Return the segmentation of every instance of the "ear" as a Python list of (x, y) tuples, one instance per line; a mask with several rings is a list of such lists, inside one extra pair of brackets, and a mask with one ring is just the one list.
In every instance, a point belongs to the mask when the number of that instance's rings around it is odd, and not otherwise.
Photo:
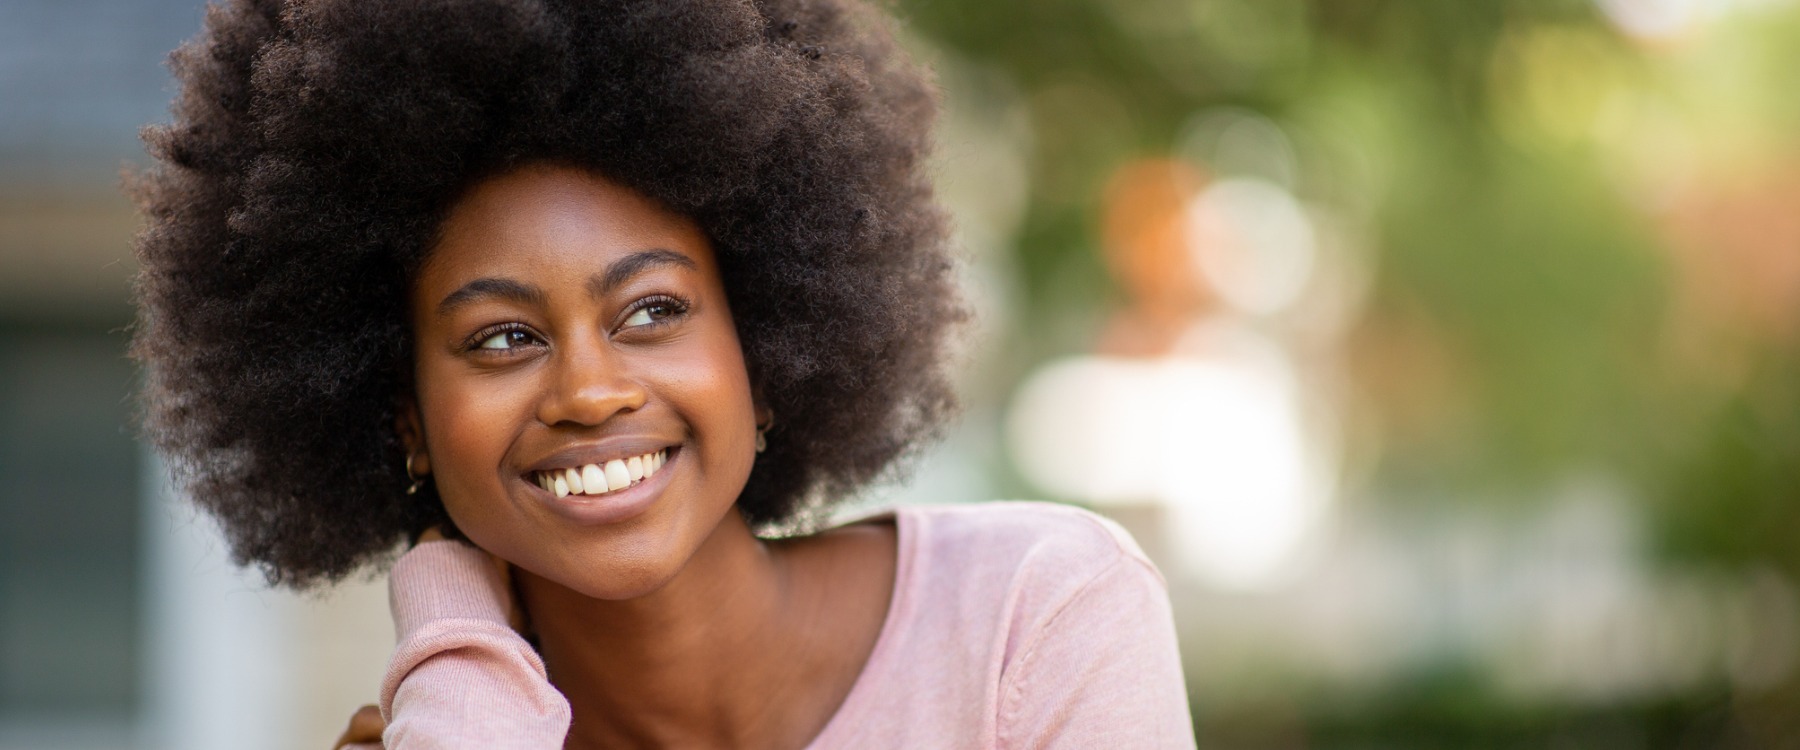
[(416, 401), (411, 395), (407, 394), (400, 397), (396, 417), (395, 429), (401, 440), (406, 454), (412, 458), (411, 470), (415, 476), (422, 477), (431, 473), (429, 453), (424, 438), (422, 423)]
[(774, 414), (765, 397), (760, 384), (754, 384), (752, 388), (752, 399), (754, 422), (759, 431), (767, 429), (773, 422)]

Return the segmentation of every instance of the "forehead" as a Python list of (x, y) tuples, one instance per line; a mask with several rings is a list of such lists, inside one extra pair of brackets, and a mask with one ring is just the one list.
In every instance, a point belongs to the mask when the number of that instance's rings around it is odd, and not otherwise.
[(541, 271), (580, 271), (585, 275), (620, 257), (648, 249), (665, 249), (689, 256), (700, 270), (716, 274), (708, 240), (695, 222), (618, 183), (591, 172), (563, 166), (531, 165), (478, 182), (452, 205), (417, 280), (420, 291), (462, 283), (478, 276), (514, 276)]

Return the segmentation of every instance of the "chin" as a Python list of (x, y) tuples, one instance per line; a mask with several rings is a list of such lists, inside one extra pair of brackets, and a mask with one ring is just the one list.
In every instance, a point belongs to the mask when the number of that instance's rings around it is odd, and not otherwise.
[(610, 569), (605, 577), (593, 575), (593, 571), (583, 571), (579, 576), (551, 580), (577, 593), (592, 599), (611, 601), (625, 601), (648, 596), (662, 589), (674, 578), (679, 569), (664, 570), (649, 566)]
[(592, 599), (622, 601), (643, 597), (659, 591), (675, 578), (686, 565), (687, 557), (676, 554), (677, 550), (621, 550), (616, 541), (610, 549), (599, 553), (575, 554), (556, 560), (539, 560), (543, 565), (525, 564), (521, 566), (547, 581)]

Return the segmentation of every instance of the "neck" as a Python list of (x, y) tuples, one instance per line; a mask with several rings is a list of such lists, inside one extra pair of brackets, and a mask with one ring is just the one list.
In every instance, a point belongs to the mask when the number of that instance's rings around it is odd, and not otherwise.
[(680, 573), (660, 588), (642, 597), (618, 601), (594, 599), (521, 570), (517, 578), (522, 602), (536, 630), (551, 679), (570, 701), (574, 716), (569, 746), (770, 746), (782, 730), (770, 724), (779, 706), (793, 701), (809, 682), (806, 649), (796, 647), (808, 634), (804, 625), (809, 607), (798, 606), (793, 570), (778, 550), (754, 537), (738, 514), (730, 512)]

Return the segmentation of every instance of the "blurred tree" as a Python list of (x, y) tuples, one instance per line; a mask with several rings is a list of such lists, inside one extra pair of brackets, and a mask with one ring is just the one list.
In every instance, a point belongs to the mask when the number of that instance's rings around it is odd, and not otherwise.
[[(1006, 72), (1024, 93), (1036, 137), (1028, 212), (1013, 248), (1022, 276), (1021, 321), (1074, 305), (1099, 313), (1114, 294), (1100, 265), (1100, 193), (1112, 171), (1134, 159), (1168, 155), (1194, 113), (1221, 106), (1244, 107), (1276, 120), (1300, 143), (1303, 169), (1296, 193), (1341, 210), (1366, 227), (1379, 277), (1352, 356), (1377, 414), (1410, 428), (1392, 431), (1375, 480), (1385, 498), (1531, 497), (1563, 475), (1597, 469), (1626, 478), (1642, 498), (1657, 544), (1670, 561), (1773, 567), (1800, 581), (1800, 345), (1800, 271), (1800, 238), (1768, 240), (1767, 225), (1800, 210), (1778, 199), (1759, 211), (1720, 209), (1674, 232), (1655, 218), (1668, 208), (1667, 181), (1713, 163), (1800, 163), (1800, 100), (1787, 93), (1787, 73), (1800, 64), (1800, 13), (1786, 4), (1737, 25), (1715, 55), (1688, 38), (1635, 41), (1616, 30), (1602, 11), (1632, 4), (1562, 0), (1471, 0), (1449, 3), (1390, 0), (907, 0), (900, 9), (917, 33), (966, 60)], [(1692, 316), (1683, 285), (1741, 259), (1747, 272), (1725, 275), (1724, 297), (1773, 288), (1758, 309), (1779, 324), (1748, 327)], [(1642, 706), (1646, 727), (1690, 723), (1720, 743), (1797, 737), (1780, 729), (1757, 730), (1710, 712), (1717, 702), (1698, 694)], [(1449, 391), (1448, 406), (1411, 420), (1406, 402), (1431, 390), (1379, 382), (1410, 377), (1419, 363)], [(1765, 693), (1763, 713), (1800, 714), (1800, 681)], [(1496, 738), (1540, 737), (1569, 718), (1524, 717)], [(1763, 249), (1723, 254), (1717, 236), (1730, 225)], [(1395, 717), (1449, 704), (1396, 692)], [(1733, 134), (1722, 145), (1678, 128), (1682, 121)], [(1432, 720), (1441, 739), (1480, 730), (1454, 720)], [(1683, 236), (1696, 237), (1686, 263), (1670, 261)], [(1066, 352), (1026, 351), (1031, 361)]]

